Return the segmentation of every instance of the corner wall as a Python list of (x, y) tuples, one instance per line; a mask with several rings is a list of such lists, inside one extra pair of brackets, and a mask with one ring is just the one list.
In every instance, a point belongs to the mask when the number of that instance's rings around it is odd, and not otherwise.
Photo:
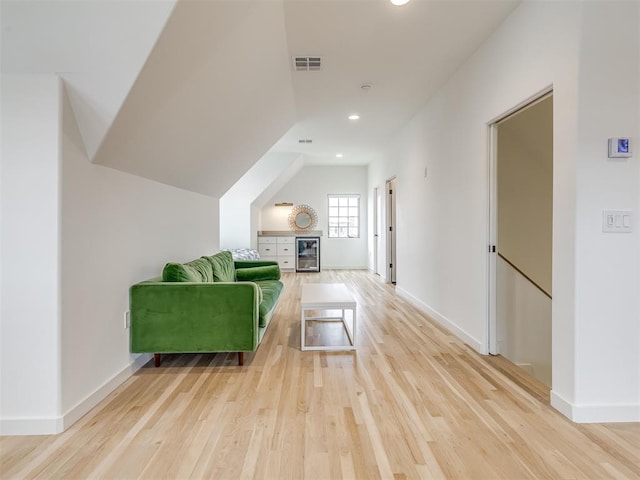
[(160, 274), (166, 261), (186, 261), (218, 250), (218, 200), (93, 164), (88, 159), (74, 115), (64, 89), (56, 76), (15, 75), (3, 78), (2, 213), (2, 304), (0, 366), (0, 433), (13, 435), (58, 433), (72, 424), (104, 398), (149, 357), (129, 354), (129, 331), (125, 327), (125, 313), (128, 309), (128, 290), (131, 284)]
[[(488, 290), (489, 198), (488, 123), (552, 85), (554, 93), (553, 377), (552, 404), (575, 421), (640, 421), (638, 306), (638, 231), (624, 239), (603, 236), (600, 226), (602, 208), (634, 208), (638, 203), (638, 154), (624, 166), (606, 161), (606, 137), (626, 134), (638, 141), (638, 61), (638, 2), (524, 2), (438, 92), (392, 142), (384, 158), (370, 167), (369, 191), (393, 175), (397, 175), (397, 254), (397, 289), (480, 352), (488, 352)], [(601, 66), (629, 62), (624, 82)], [(602, 314), (611, 300), (615, 301), (614, 317)], [(626, 19), (621, 23), (599, 19)]]
[(185, 261), (218, 251), (218, 203), (217, 199), (173, 187), (91, 163), (86, 154), (73, 112), (65, 95), (64, 110), (62, 216), (62, 411), (66, 427), (98, 402), (90, 397), (107, 383), (128, 377), (138, 355), (129, 354), (129, 330), (124, 328), (124, 316), (128, 309), (128, 289), (132, 284), (161, 274), (164, 264), (169, 261)]
[(62, 428), (59, 416), (60, 396), (60, 347), (59, 343), (60, 307), (59, 251), (60, 245), (59, 204), (60, 187), (59, 128), (61, 109), (59, 101), (60, 81), (55, 75), (2, 75), (2, 179), (1, 199), (2, 249), (0, 339), (0, 434), (23, 434), (52, 433)]

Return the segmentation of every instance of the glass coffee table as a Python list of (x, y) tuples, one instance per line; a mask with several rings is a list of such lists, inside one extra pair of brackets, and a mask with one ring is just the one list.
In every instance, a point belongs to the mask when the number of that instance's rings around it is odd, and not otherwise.
[[(330, 284), (310, 284), (302, 284), (301, 307), (301, 350), (321, 350), (332, 351), (355, 350), (356, 314), (356, 300), (344, 283)], [(348, 340), (347, 345), (315, 344), (307, 344), (307, 327), (309, 322), (341, 322)]]

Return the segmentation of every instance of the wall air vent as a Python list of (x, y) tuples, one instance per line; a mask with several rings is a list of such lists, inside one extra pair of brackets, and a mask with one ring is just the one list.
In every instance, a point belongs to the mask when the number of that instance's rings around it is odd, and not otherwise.
[(310, 57), (303, 56), (299, 57), (293, 57), (295, 71), (317, 71), (321, 70), (321, 57)]
[(298, 140), (299, 144), (310, 144), (312, 143), (312, 139), (300, 139)]

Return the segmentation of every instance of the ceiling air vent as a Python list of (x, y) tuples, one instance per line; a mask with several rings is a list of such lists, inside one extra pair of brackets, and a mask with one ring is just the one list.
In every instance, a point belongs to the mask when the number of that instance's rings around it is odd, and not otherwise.
[(321, 57), (306, 57), (294, 57), (294, 67), (295, 71), (319, 71), (321, 68)]

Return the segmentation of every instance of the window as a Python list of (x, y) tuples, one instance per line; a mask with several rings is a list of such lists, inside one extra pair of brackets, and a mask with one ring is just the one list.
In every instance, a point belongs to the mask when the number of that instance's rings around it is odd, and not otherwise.
[(359, 207), (360, 195), (353, 194), (337, 195), (328, 195), (328, 238), (357, 238), (360, 236), (359, 221)]

